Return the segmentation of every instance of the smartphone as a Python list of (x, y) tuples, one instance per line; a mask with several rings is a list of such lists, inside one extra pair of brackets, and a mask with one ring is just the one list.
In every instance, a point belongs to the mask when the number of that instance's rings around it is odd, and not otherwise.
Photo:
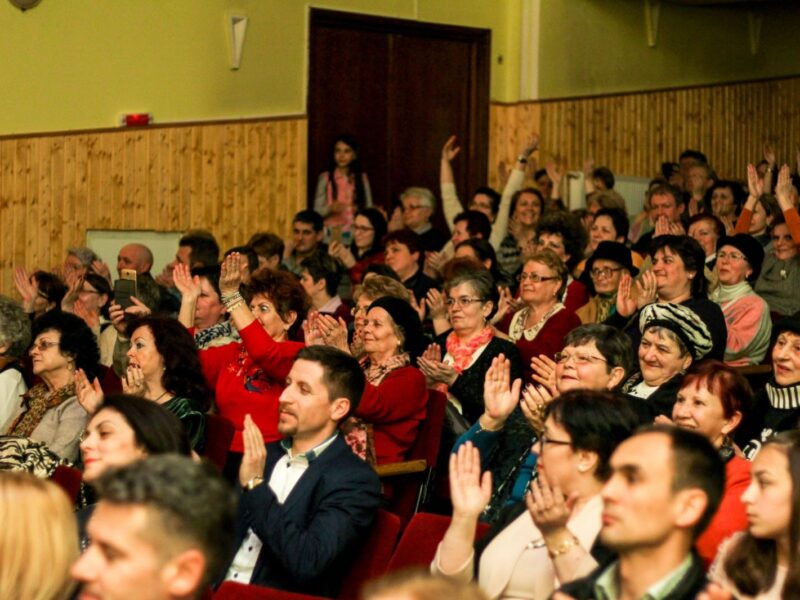
[(343, 233), (341, 225), (332, 225), (331, 228), (331, 236), (330, 241), (333, 242), (342, 243), (342, 233)]
[(133, 305), (131, 296), (137, 296), (137, 275), (135, 270), (131, 269), (122, 269), (120, 275), (121, 278), (115, 281), (114, 286), (114, 300), (123, 310)]

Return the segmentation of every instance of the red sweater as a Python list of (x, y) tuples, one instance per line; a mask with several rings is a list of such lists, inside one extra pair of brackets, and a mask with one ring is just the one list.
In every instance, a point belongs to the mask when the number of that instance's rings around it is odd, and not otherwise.
[(515, 342), (520, 354), (523, 370), (523, 384), (532, 382), (531, 358), (543, 354), (553, 359), (555, 354), (564, 349), (564, 337), (573, 329), (581, 325), (581, 321), (574, 312), (564, 309), (551, 316), (533, 339), (529, 341), (523, 336)]
[(242, 432), (245, 414), (250, 414), (262, 433), (266, 444), (283, 438), (277, 431), (278, 419), (278, 402), (285, 385), (285, 380), (299, 351), (305, 345), (297, 342), (275, 342), (257, 320), (240, 331), (243, 344), (233, 343), (198, 351), (204, 374), (210, 387), (215, 390), (217, 407), (220, 415), (231, 421), (236, 429), (230, 448), (234, 452), (243, 452)]
[(377, 464), (405, 461), (406, 454), (416, 439), (420, 424), (426, 415), (428, 396), (425, 379), (420, 370), (411, 366), (406, 366), (389, 373), (378, 386), (367, 384), (355, 415), (372, 424), (373, 428)]
[(696, 548), (703, 561), (706, 568), (713, 562), (720, 544), (733, 533), (746, 529), (748, 524), (745, 508), (741, 500), (742, 495), (749, 485), (751, 464), (748, 460), (734, 455), (726, 464), (726, 484), (720, 506), (706, 529), (696, 541)]

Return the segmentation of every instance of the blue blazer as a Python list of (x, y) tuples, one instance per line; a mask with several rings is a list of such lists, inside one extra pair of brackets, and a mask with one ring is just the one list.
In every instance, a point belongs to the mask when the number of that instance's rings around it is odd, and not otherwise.
[(380, 505), (380, 481), (374, 470), (354, 453), (339, 435), (322, 454), (311, 462), (283, 504), (279, 503), (268, 483), (276, 463), (286, 452), (279, 443), (269, 444), (263, 483), (241, 497), (237, 518), (237, 550), (245, 539), (248, 528), (252, 528), (263, 543), (250, 583), (294, 592), (334, 597), (351, 567), (361, 542), (365, 539)]

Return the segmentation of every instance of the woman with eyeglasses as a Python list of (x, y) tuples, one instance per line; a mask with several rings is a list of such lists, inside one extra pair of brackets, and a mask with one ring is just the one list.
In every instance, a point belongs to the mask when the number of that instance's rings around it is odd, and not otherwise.
[(575, 312), (583, 324), (600, 323), (616, 312), (616, 299), (620, 281), (624, 273), (634, 278), (639, 273), (639, 269), (632, 263), (632, 253), (624, 244), (614, 241), (601, 241), (586, 262), (586, 266), (582, 279), (587, 282), (590, 295), (590, 301)]
[(24, 437), (45, 444), (48, 449), (63, 459), (75, 461), (78, 454), (78, 438), (88, 419), (88, 414), (78, 401), (75, 389), (75, 372), (80, 368), (92, 378), (98, 374), (99, 351), (94, 335), (82, 319), (74, 315), (57, 311), (50, 311), (33, 322), (32, 336), (34, 341), (29, 351), (31, 358), (33, 374), (42, 380), (33, 386), (23, 397), (16, 416), (8, 430), (8, 435)]
[(477, 579), (479, 586), (492, 599), (521, 599), (544, 600), (560, 585), (586, 575), (609, 554), (596, 542), (601, 526), (602, 500), (599, 492), (610, 473), (609, 460), (617, 445), (631, 435), (638, 425), (637, 417), (623, 398), (606, 393), (581, 390), (565, 393), (546, 407), (543, 434), (530, 450), (538, 455), (538, 478), (532, 481), (524, 502), (518, 502), (504, 510), (486, 536), (475, 543), (476, 524), (492, 494), (492, 476), (487, 472), (482, 473), (479, 452), (469, 444), (464, 444), (450, 459), (450, 482), (453, 516), (430, 567), (434, 573), (466, 581)]
[(514, 314), (508, 326), (508, 335), (516, 345), (521, 357), (523, 369), (523, 380), (526, 384), (531, 380), (532, 374), (531, 360), (542, 355), (551, 358), (564, 347), (564, 338), (567, 333), (581, 324), (580, 319), (561, 302), (569, 275), (567, 265), (551, 250), (542, 250), (527, 257), (519, 277), (519, 297), (526, 305)]
[(467, 427), (475, 423), (484, 411), (483, 384), (486, 373), (496, 356), (503, 354), (510, 360), (513, 378), (522, 377), (522, 366), (518, 351), (514, 343), (499, 337), (489, 321), (497, 307), (498, 292), (492, 277), (487, 269), (476, 268), (468, 270), (459, 270), (444, 286), (446, 314), (451, 328), (439, 335), (418, 362), (430, 386), (446, 392), (450, 401), (464, 418)]
[(341, 261), (347, 269), (353, 286), (360, 284), (363, 278), (365, 270), (372, 264), (383, 264), (384, 256), (382, 241), (387, 232), (387, 221), (383, 214), (377, 208), (362, 208), (357, 212), (351, 229), (353, 242), (349, 248), (340, 242), (333, 240), (329, 245), (328, 253)]
[(768, 350), (772, 329), (772, 324), (767, 303), (750, 286), (758, 279), (765, 253), (760, 243), (750, 235), (740, 233), (730, 237), (724, 237), (719, 240), (716, 256), (716, 268), (720, 285), (710, 295), (710, 299), (719, 304), (723, 312), (727, 326), (727, 341), (724, 358), (725, 363), (735, 366), (756, 365), (761, 363)]

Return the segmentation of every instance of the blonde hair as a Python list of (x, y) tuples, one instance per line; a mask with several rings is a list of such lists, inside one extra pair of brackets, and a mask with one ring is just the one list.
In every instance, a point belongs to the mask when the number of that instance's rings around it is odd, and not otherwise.
[(79, 555), (77, 526), (72, 507), (65, 493), (54, 483), (39, 479), (28, 473), (0, 472), (0, 569), (0, 590), (13, 593), (13, 597), (23, 600), (58, 600), (70, 598), (75, 586), (70, 576), (70, 567)]
[(523, 257), (523, 269), (528, 263), (535, 262), (540, 263), (552, 271), (557, 278), (560, 279), (560, 286), (556, 295), (558, 299), (562, 298), (567, 286), (567, 281), (569, 273), (568, 268), (558, 255), (549, 249), (543, 249)]
[(365, 277), (361, 284), (355, 287), (353, 295), (354, 302), (363, 294), (372, 301), (387, 296), (409, 301), (410, 297), (409, 290), (400, 282), (391, 278), (373, 273), (369, 273)]

